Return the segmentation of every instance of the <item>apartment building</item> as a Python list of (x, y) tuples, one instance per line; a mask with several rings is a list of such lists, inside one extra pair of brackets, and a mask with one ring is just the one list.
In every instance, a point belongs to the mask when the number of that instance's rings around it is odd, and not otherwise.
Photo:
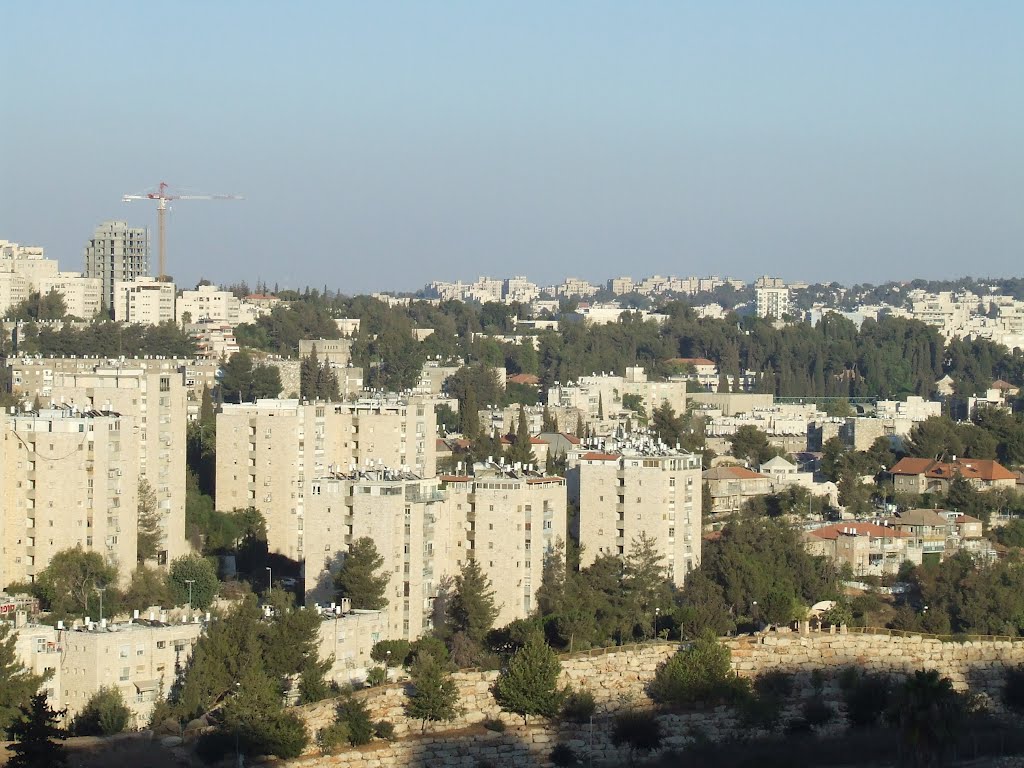
[(654, 539), (670, 577), (676, 585), (682, 585), (688, 573), (700, 565), (702, 518), (701, 458), (697, 455), (672, 451), (662, 446), (635, 444), (614, 452), (592, 451), (582, 455), (577, 466), (569, 472), (570, 497), (579, 501), (579, 517), (575, 527), (582, 550), (581, 565), (586, 567), (602, 554), (627, 555), (632, 541), (642, 534)]
[(649, 381), (643, 366), (627, 367), (624, 376), (605, 373), (582, 377), (574, 384), (557, 384), (548, 391), (547, 403), (564, 408), (574, 408), (584, 412), (588, 419), (596, 418), (602, 409), (607, 416), (623, 409), (622, 400), (625, 395), (639, 396), (643, 407), (648, 415), (667, 401), (677, 415), (686, 411), (687, 386), (685, 381), (655, 382)]
[(289, 537), (296, 542), (295, 558), (304, 561), (307, 601), (327, 602), (333, 598), (333, 579), (350, 544), (359, 538), (370, 537), (383, 560), (382, 571), (390, 576), (386, 594), (389, 603), (383, 610), (382, 639), (416, 639), (430, 628), (433, 603), (441, 577), (451, 572), (441, 544), (449, 539), (444, 498), (436, 479), (426, 480), (406, 471), (381, 468), (372, 470), (314, 476), (310, 482), (302, 510), (288, 516)]
[(16, 631), (16, 651), (22, 664), (35, 673), (51, 675), (44, 685), (51, 707), (58, 710), (67, 709), (65, 723), (69, 722), (102, 686), (116, 686), (134, 718), (133, 727), (144, 728), (149, 720), (156, 702), (166, 697), (177, 676), (177, 670), (186, 664), (205, 626), (198, 622), (169, 624), (154, 618), (124, 622), (92, 621), (87, 625), (78, 622), (74, 628), (33, 624), (22, 625)]
[(536, 608), (535, 594), (541, 585), (545, 558), (554, 550), (556, 542), (567, 538), (567, 500), (565, 479), (493, 465), (476, 464), (473, 476), (441, 476), (446, 493), (450, 529), (457, 538), (448, 550), (451, 572), (456, 573), (466, 557), (473, 557), (490, 580), (498, 609), (495, 625), (501, 626), (530, 615)]
[(200, 285), (194, 290), (183, 290), (177, 300), (175, 310), (175, 319), (180, 324), (206, 322), (226, 323), (233, 326), (241, 322), (240, 317), (241, 300), (230, 291), (222, 290), (214, 285)]
[(55, 291), (63, 296), (66, 314), (89, 321), (98, 314), (103, 306), (102, 279), (85, 277), (76, 272), (59, 272), (55, 274), (38, 278), (38, 290), (42, 296)]
[(80, 410), (71, 406), (0, 415), (3, 432), (0, 453), (0, 589), (13, 581), (33, 581), (58, 551), (77, 547), (102, 554), (108, 562), (118, 565), (122, 582), (127, 583), (136, 563), (139, 460), (138, 436), (129, 420), (110, 410)]
[(102, 279), (103, 301), (105, 306), (112, 309), (115, 305), (115, 281), (130, 281), (150, 275), (149, 256), (150, 252), (149, 231), (144, 228), (131, 228), (125, 221), (106, 221), (99, 226), (85, 248), (84, 261), (84, 276)]
[(69, 407), (82, 411), (112, 411), (117, 413), (137, 444), (136, 469), (139, 476), (147, 481), (156, 495), (160, 517), (161, 539), (157, 561), (161, 565), (189, 551), (185, 538), (186, 427), (189, 409), (183, 361), (151, 358), (126, 360), (54, 359), (25, 358), (11, 362), (12, 389), (17, 393), (39, 398), (42, 403), (57, 407)]
[(758, 316), (768, 318), (772, 320), (780, 320), (790, 312), (790, 290), (781, 279), (764, 276), (758, 279), (755, 283), (756, 311)]
[(175, 312), (176, 290), (173, 283), (159, 281), (152, 278), (141, 277), (131, 280), (116, 280), (114, 287), (114, 320), (121, 322), (152, 325), (176, 320)]
[(333, 473), (387, 466), (422, 477), (433, 477), (436, 472), (436, 419), (430, 398), (362, 400), (355, 403), (301, 403), (296, 399), (260, 400), (251, 404), (225, 404), (217, 417), (217, 509), (225, 510), (255, 506), (267, 520), (269, 548), (295, 559), (302, 559), (293, 517), (303, 515), (307, 481)]
[(321, 364), (325, 362), (342, 367), (348, 366), (351, 362), (351, 351), (353, 342), (349, 339), (301, 339), (299, 343), (299, 356), (306, 359), (315, 349), (317, 357)]

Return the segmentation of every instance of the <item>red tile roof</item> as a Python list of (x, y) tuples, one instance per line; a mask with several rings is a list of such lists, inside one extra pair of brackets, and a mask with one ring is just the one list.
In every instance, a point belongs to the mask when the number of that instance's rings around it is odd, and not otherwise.
[(582, 461), (618, 461), (621, 457), (621, 455), (598, 452), (589, 452), (580, 457)]
[(725, 479), (768, 479), (767, 475), (760, 474), (752, 471), (747, 468), (739, 466), (721, 466), (706, 470), (703, 474), (703, 478), (712, 480)]
[(507, 377), (507, 382), (526, 385), (537, 385), (540, 381), (538, 376), (532, 374), (522, 373)]
[(459, 475), (440, 475), (438, 479), (444, 483), (469, 482), (473, 479), (471, 476)]
[(868, 536), (872, 538), (907, 538), (913, 536), (908, 532), (902, 532), (889, 527), (870, 523), (856, 522), (840, 523), (809, 531), (809, 535), (822, 539), (831, 540), (838, 539), (840, 535), (849, 535)]
[(958, 473), (966, 479), (978, 479), (991, 482), (997, 480), (1016, 480), (1016, 476), (996, 461), (989, 459), (958, 459), (954, 462), (939, 462), (931, 459), (906, 457), (897, 462), (889, 471), (893, 474), (914, 476), (924, 474), (927, 478), (940, 479), (954, 478)]
[(673, 358), (668, 360), (669, 363), (687, 364), (691, 364), (695, 366), (701, 365), (702, 366), (716, 366), (715, 362), (706, 358)]

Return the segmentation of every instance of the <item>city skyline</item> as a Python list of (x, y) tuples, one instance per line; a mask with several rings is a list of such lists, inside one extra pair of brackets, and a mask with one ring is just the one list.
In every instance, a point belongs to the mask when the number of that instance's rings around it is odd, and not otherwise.
[(240, 203), (174, 206), (168, 230), (169, 271), (181, 284), (241, 277), (289, 287), (327, 284), (350, 293), (416, 289), (428, 281), (492, 273), (527, 274), (543, 284), (569, 274), (587, 279), (633, 271), (650, 274), (776, 274), (785, 279), (860, 281), (1014, 273), (1024, 224), (1018, 213), (1024, 168), (1021, 52), (1014, 43), (1024, 11), (1009, 2), (971, 6), (912, 3), (896, 9), (876, 2), (847, 9), (792, 3), (768, 9), (736, 4), (697, 8), (654, 3), (626, 8), (605, 5), (519, 6), (515, 14), (469, 6), (390, 9), (312, 3), (290, 6), (185, 3), (158, 23), (152, 8), (114, 3), (101, 12), (71, 4), (5, 7), (7, 96), (25, 118), (4, 120), (0, 142), (16, 149), (1, 160), (0, 227), (11, 240), (42, 245), (64, 264), (78, 268), (90, 233), (105, 219), (155, 229), (155, 210), (120, 199), (159, 184), (246, 196)]

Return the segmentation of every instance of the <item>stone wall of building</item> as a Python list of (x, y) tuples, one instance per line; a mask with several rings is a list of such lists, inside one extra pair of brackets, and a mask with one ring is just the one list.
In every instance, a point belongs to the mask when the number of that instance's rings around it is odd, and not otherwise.
[[(627, 761), (628, 752), (611, 744), (606, 716), (625, 708), (650, 708), (646, 690), (659, 664), (680, 650), (677, 643), (659, 643), (598, 650), (564, 658), (561, 684), (593, 692), (597, 705), (594, 725), (532, 723), (524, 728), (520, 718), (501, 712), (490, 691), (498, 673), (493, 671), (465, 671), (454, 674), (464, 713), (452, 723), (428, 725), (426, 733), (420, 734), (420, 723), (404, 716), (405, 686), (400, 683), (356, 693), (366, 702), (374, 720), (388, 720), (394, 724), (398, 742), (379, 742), (333, 756), (310, 755), (287, 763), (298, 768), (391, 768), (438, 765), (476, 766), (480, 760), (503, 766), (549, 766), (551, 748), (564, 742), (582, 756), (591, 756), (594, 763)], [(1000, 694), (1005, 668), (1024, 664), (1024, 641), (986, 638), (961, 642), (945, 642), (935, 638), (879, 634), (815, 633), (803, 634), (782, 631), (721, 640), (731, 651), (733, 667), (741, 676), (753, 678), (765, 672), (786, 672), (794, 674), (794, 690), (780, 722), (799, 715), (799, 706), (812, 694), (832, 703), (839, 714), (843, 712), (836, 673), (850, 665), (869, 672), (903, 675), (921, 669), (935, 669), (952, 680), (955, 687), (985, 697), (992, 712), (1001, 712)], [(750, 732), (729, 708), (685, 714), (659, 715), (665, 734), (664, 749), (683, 747), (697, 734), (710, 741), (729, 739)], [(298, 709), (314, 738), (317, 731), (333, 721), (335, 702), (325, 701)], [(505, 732), (483, 731), (478, 725), (488, 718), (505, 722)], [(825, 671), (823, 688), (812, 688), (812, 671)]]

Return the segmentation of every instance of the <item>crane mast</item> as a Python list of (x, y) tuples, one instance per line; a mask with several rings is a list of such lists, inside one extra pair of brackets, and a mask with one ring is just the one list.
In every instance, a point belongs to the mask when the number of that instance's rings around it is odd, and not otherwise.
[(122, 198), (123, 203), (138, 200), (155, 200), (157, 204), (158, 234), (158, 265), (159, 271), (158, 280), (164, 283), (167, 279), (166, 266), (166, 213), (168, 209), (168, 202), (174, 200), (239, 200), (244, 198), (238, 195), (220, 194), (176, 194), (170, 191), (169, 185), (161, 181), (156, 190), (139, 194), (125, 194)]

